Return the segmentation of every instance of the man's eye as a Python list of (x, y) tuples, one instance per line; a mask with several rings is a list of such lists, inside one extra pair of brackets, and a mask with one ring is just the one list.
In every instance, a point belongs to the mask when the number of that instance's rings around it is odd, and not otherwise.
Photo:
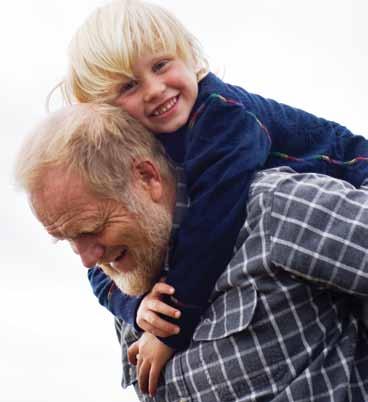
[(152, 68), (153, 72), (158, 72), (168, 65), (169, 61), (169, 60), (164, 59), (166, 60), (162, 60), (154, 64)]
[(97, 232), (95, 231), (86, 231), (84, 232), (80, 232), (77, 237), (90, 237), (96, 235)]
[(133, 80), (125, 83), (120, 87), (120, 94), (124, 94), (129, 92), (133, 90), (137, 85), (137, 82)]

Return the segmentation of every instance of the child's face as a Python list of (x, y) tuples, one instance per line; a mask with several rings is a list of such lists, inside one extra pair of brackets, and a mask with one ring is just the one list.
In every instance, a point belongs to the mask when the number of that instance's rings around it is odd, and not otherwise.
[(169, 133), (174, 131), (185, 125), (188, 120), (198, 94), (198, 86), (196, 74), (193, 67), (189, 65), (176, 56), (171, 56), (163, 53), (154, 55), (146, 55), (139, 58), (136, 62), (133, 71), (135, 79), (128, 79), (122, 83), (120, 90), (120, 94), (115, 103), (116, 105), (120, 107), (143, 124), (146, 128), (155, 133)]

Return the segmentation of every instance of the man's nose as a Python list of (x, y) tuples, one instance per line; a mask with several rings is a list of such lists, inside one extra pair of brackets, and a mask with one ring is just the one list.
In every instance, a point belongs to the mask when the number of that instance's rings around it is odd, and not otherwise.
[(103, 256), (105, 251), (103, 246), (94, 241), (87, 239), (77, 239), (69, 241), (74, 252), (80, 256), (83, 265), (88, 268), (94, 267)]
[(145, 102), (149, 102), (153, 100), (162, 95), (162, 94), (165, 90), (166, 87), (164, 83), (158, 78), (152, 78), (146, 81), (145, 87), (144, 100)]

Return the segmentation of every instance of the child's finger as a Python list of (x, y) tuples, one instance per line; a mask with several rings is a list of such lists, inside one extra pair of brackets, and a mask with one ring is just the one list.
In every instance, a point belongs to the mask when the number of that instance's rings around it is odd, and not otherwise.
[(156, 394), (157, 388), (158, 383), (160, 374), (160, 369), (156, 365), (152, 365), (149, 374), (149, 378), (148, 391), (150, 396), (152, 397)]
[(160, 317), (154, 312), (146, 312), (146, 319), (139, 323), (139, 326), (146, 331), (151, 333), (156, 336), (168, 336), (177, 334), (181, 331), (179, 326), (169, 322), (164, 319)]
[(159, 313), (166, 316), (177, 319), (180, 318), (181, 312), (177, 309), (157, 299), (151, 299), (147, 301), (147, 308), (157, 313)]
[(151, 366), (149, 362), (145, 361), (141, 361), (143, 362), (138, 366), (137, 372), (138, 376), (138, 383), (142, 393), (147, 394), (148, 392), (149, 379), (150, 371)]
[(151, 294), (155, 296), (157, 295), (164, 294), (171, 295), (175, 293), (175, 289), (170, 285), (164, 282), (157, 282), (153, 287), (151, 291)]
[(145, 321), (145, 322), (139, 325), (143, 330), (157, 337), (166, 337), (177, 334), (180, 332), (180, 328), (177, 326), (170, 327), (169, 330), (163, 329), (158, 328)]
[(134, 342), (128, 349), (127, 356), (128, 354), (128, 360), (131, 364), (136, 365), (137, 363), (137, 355), (139, 351), (139, 349), (138, 342)]

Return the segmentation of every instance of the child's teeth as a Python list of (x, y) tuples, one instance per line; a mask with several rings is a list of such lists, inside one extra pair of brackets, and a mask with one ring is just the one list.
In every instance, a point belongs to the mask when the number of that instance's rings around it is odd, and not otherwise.
[(165, 105), (156, 110), (153, 114), (155, 115), (153, 116), (159, 116), (161, 114), (165, 113), (169, 110), (175, 105), (177, 101), (176, 98), (172, 98), (172, 99), (168, 101)]

